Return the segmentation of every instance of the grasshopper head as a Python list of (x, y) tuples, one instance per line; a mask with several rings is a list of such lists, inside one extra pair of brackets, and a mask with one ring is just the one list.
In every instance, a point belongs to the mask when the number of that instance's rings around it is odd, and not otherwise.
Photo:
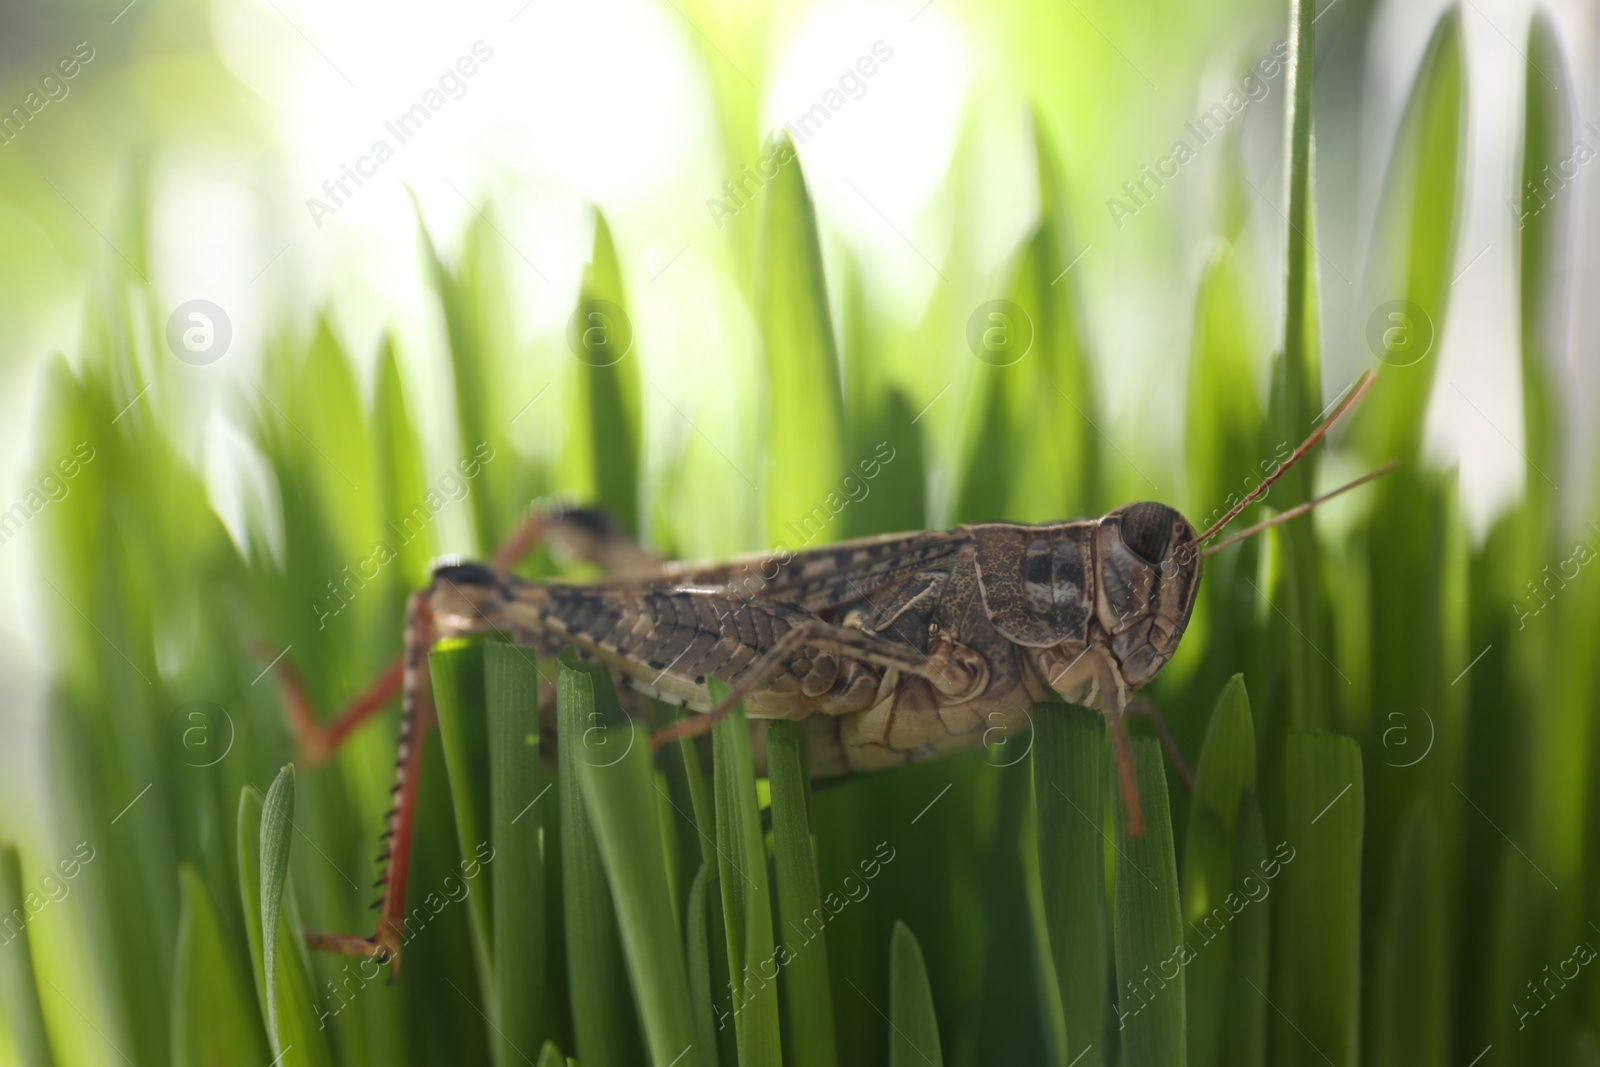
[(493, 620), (499, 617), (506, 587), (507, 576), (491, 567), (477, 563), (448, 560), (434, 567), (430, 596), (435, 619), (448, 619), (451, 632), (468, 633), (494, 629)]
[(1194, 527), (1175, 509), (1156, 502), (1139, 502), (1116, 508), (1100, 519), (1095, 537), (1098, 563), (1095, 612), (1130, 689), (1148, 682), (1174, 654), (1187, 624), (1198, 592), (1201, 567), (1198, 539)]

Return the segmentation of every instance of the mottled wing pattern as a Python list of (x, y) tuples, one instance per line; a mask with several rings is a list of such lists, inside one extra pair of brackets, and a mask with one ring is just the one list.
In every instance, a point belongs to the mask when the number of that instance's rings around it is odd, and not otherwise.
[(1051, 647), (1070, 637), (1085, 641), (1095, 598), (1094, 536), (1097, 524), (1096, 519), (1038, 527), (1009, 524), (983, 524), (962, 528), (972, 537), (983, 602), (996, 629), (1009, 640), (1028, 647)]
[(961, 531), (933, 531), (882, 535), (795, 553), (771, 552), (713, 564), (668, 564), (653, 583), (660, 587), (685, 586), (722, 589), (738, 600), (764, 599), (792, 604), (819, 614), (869, 597), (877, 590), (924, 569), (940, 569), (956, 557), (969, 540)]

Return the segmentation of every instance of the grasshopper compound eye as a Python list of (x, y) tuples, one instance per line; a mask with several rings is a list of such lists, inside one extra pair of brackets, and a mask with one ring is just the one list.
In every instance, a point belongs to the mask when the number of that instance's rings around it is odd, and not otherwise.
[(1175, 511), (1170, 507), (1156, 502), (1144, 502), (1131, 505), (1122, 513), (1120, 521), (1120, 534), (1124, 545), (1146, 563), (1156, 567), (1163, 561), (1170, 547)]

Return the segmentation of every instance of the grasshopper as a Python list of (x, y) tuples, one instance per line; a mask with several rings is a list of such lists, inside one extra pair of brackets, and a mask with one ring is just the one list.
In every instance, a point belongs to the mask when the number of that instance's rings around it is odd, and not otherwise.
[[(1154, 501), (1127, 504), (1096, 518), (1032, 525), (996, 522), (868, 538), (812, 550), (702, 564), (660, 561), (619, 534), (595, 513), (576, 510), (530, 520), (488, 563), (448, 562), (434, 568), (430, 585), (408, 598), (403, 656), (329, 728), (319, 725), (291, 671), (279, 668), (303, 757), (319, 763), (350, 730), (400, 691), (403, 703), (393, 807), (388, 814), (379, 918), (373, 936), (309, 933), (313, 947), (388, 961), (398, 968), (423, 729), (432, 723), (426, 674), (428, 650), (437, 639), (492, 633), (547, 654), (569, 647), (607, 666), (625, 688), (696, 711), (655, 733), (654, 746), (705, 732), (742, 700), (752, 718), (805, 720), (811, 769), (820, 776), (877, 770), (984, 743), (993, 730), (1020, 730), (1034, 705), (1057, 698), (1107, 715), (1128, 833), (1141, 833), (1142, 821), (1123, 716), (1132, 711), (1129, 695), (1151, 680), (1176, 652), (1197, 598), (1203, 558), (1391, 470), (1394, 463), (1208, 547), (1203, 547), (1319, 441), (1371, 385), (1369, 373), (1288, 459), (1206, 531), (1197, 531), (1176, 509)], [(511, 564), (539, 539), (549, 540), (614, 572), (589, 585), (523, 579), (510, 573)], [(1159, 716), (1152, 716), (1170, 756), (1182, 764)], [(707, 683), (716, 677), (731, 689), (714, 701)]]

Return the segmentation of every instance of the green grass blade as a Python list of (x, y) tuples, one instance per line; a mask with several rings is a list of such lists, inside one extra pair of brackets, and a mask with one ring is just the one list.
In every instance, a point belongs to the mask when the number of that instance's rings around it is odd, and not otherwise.
[[(709, 816), (710, 800), (709, 789), (699, 769), (698, 754), (693, 751), (694, 738), (684, 738), (674, 743), (662, 757), (658, 765), (664, 780), (660, 803), (664, 823), (670, 832), (674, 873), (674, 900), (680, 902), (679, 911), (687, 907), (687, 897), (692, 884), (702, 867), (714, 866), (714, 835)], [(681, 718), (687, 710), (657, 700), (652, 702), (653, 728), (659, 729)]]
[(685, 934), (687, 964), (697, 1046), (702, 1067), (716, 1067), (719, 1058), (713, 1006), (714, 1000), (711, 973), (711, 945), (708, 908), (709, 902), (708, 880), (714, 878), (709, 867), (703, 865), (699, 869), (691, 885), (687, 901), (687, 918)]
[(778, 720), (770, 725), (767, 740), (768, 771), (771, 787), (772, 828), (779, 928), (796, 938), (789, 945), (782, 983), (785, 1047), (785, 1060), (800, 1067), (837, 1064), (836, 1040), (829, 974), (827, 943), (823, 928), (828, 914), (823, 911), (814, 858), (809, 797), (810, 776), (806, 755), (806, 727), (803, 722)]
[(570, 468), (565, 482), (585, 500), (598, 503), (628, 534), (638, 533), (641, 396), (640, 360), (614, 242), (603, 213), (596, 212), (592, 258), (585, 272), (567, 344), (574, 349), (576, 390), (568, 414), (568, 438), (564, 458)]
[(1184, 455), (1188, 477), (1187, 515), (1202, 529), (1230, 506), (1229, 496), (1245, 493), (1245, 479), (1262, 475), (1257, 463), (1273, 455), (1258, 455), (1262, 416), (1261, 401), (1255, 386), (1250, 284), (1232, 247), (1219, 242), (1210, 246), (1196, 295), (1194, 338), (1188, 378)]
[(623, 1067), (638, 1058), (629, 987), (624, 969), (617, 921), (592, 820), (581, 785), (580, 770), (584, 760), (608, 763), (621, 746), (609, 744), (623, 735), (618, 729), (592, 730), (606, 720), (595, 691), (606, 677), (603, 671), (590, 671), (566, 653), (558, 665), (558, 744), (562, 824), (563, 907), (570, 1001), (577, 1058), (587, 1067)]
[(258, 1008), (264, 1021), (267, 1017), (267, 1004), (265, 994), (265, 955), (260, 924), (256, 917), (261, 913), (260, 836), (263, 798), (258, 789), (248, 785), (242, 788), (236, 826), (238, 873), (241, 889), (241, 899), (255, 988), (258, 995)]
[[(843, 403), (837, 355), (814, 211), (799, 159), (782, 166), (763, 194), (756, 263), (755, 306), (765, 349), (770, 407), (767, 433), (766, 528), (769, 540), (793, 544), (797, 527), (815, 536), (814, 526), (807, 521), (820, 509), (830, 524), (832, 511), (823, 502), (837, 497), (843, 466)], [(787, 134), (779, 134), (787, 146)]]
[(1137, 839), (1127, 835), (1124, 816), (1119, 809), (1117, 862), (1114, 912), (1118, 1011), (1125, 1067), (1167, 1067), (1186, 1063), (1185, 943), (1163, 756), (1158, 741), (1134, 737), (1132, 744), (1139, 795), (1144, 817), (1143, 833)]
[[(963, 521), (1047, 521), (1090, 512), (1103, 506), (1097, 406), (1093, 377), (1079, 335), (1080, 315), (1067, 266), (1084, 249), (1070, 246), (1060, 173), (1051, 147), (1036, 117), (1033, 126), (1041, 216), (1025, 239), (1005, 292), (1009, 300), (985, 304), (980, 321), (967, 323), (966, 343), (981, 365), (976, 367), (969, 410), (973, 427), (957, 494), (956, 517)], [(1152, 490), (1125, 461), (1116, 473), (1130, 472), (1145, 493)]]
[(890, 1067), (942, 1067), (943, 1059), (932, 994), (922, 951), (913, 932), (903, 923), (896, 920), (891, 938), (890, 953)]
[[(1561, 33), (1548, 10), (1536, 9), (1529, 25), (1526, 57), (1523, 138), (1520, 163), (1518, 222), (1525, 405), (1530, 370), (1539, 370), (1537, 398), (1550, 404), (1549, 359), (1567, 348), (1566, 312), (1571, 304), (1571, 281), (1567, 273), (1574, 231), (1575, 196), (1552, 195), (1542, 184), (1546, 176), (1572, 169), (1575, 152), (1575, 91)], [(1533, 462), (1556, 459), (1547, 442), (1538, 442), (1532, 432), (1528, 459)], [(1531, 483), (1526, 491), (1537, 491)]]
[[(1242, 792), (1236, 819), (1232, 858), (1231, 899), (1223, 898), (1230, 915), (1226, 995), (1215, 1009), (1224, 1016), (1220, 1045), (1214, 1062), (1232, 1067), (1266, 1067), (1268, 1006), (1261, 992), (1267, 990), (1269, 981), (1272, 882), (1282, 871), (1281, 863), (1268, 856), (1262, 816), (1253, 788), (1246, 786)], [(1201, 954), (1211, 951), (1209, 945), (1195, 947)], [(1188, 1014), (1192, 1027), (1195, 1011)]]
[[(657, 791), (647, 724), (609, 718), (605, 728), (615, 735), (608, 743), (620, 748), (613, 763), (578, 761), (577, 772), (616, 909), (621, 938), (651, 1060), (658, 1067), (679, 1064), (691, 1067), (699, 1063), (685, 961), (677, 916), (673, 912), (666, 860), (657, 813)], [(563, 661), (558, 669), (565, 675), (577, 675), (579, 670)], [(563, 685), (563, 693), (575, 693), (573, 685)]]
[[(257, 996), (270, 1042), (282, 1065), (320, 1067), (333, 1063), (323, 1025), (315, 1010), (315, 998), (306, 965), (306, 951), (297, 922), (289, 870), (290, 845), (292, 840), (295, 783), (292, 764), (281, 769), (263, 802), (253, 790), (247, 789), (241, 801), (241, 820), (259, 810), (256, 832), (240, 834), (240, 867), (253, 963), (260, 945)], [(281, 921), (285, 911), (292, 922)]]
[(266, 795), (262, 812), (260, 836), (260, 920), (262, 929), (263, 965), (269, 1033), (273, 1036), (273, 1052), (282, 1056), (283, 1050), (277, 1039), (280, 1034), (278, 988), (279, 941), (278, 933), (288, 875), (295, 796), (293, 766), (287, 764), (280, 771)]
[[(1278, 440), (1298, 444), (1321, 409), (1318, 272), (1325, 261), (1316, 250), (1311, 101), (1315, 4), (1309, 0), (1292, 0), (1289, 9), (1289, 53), (1286, 61), (1285, 154), (1287, 161), (1287, 191), (1285, 239), (1285, 299), (1282, 343), (1271, 375), (1268, 437), (1260, 443), (1258, 461), (1274, 454)], [(1327, 727), (1329, 665), (1311, 650), (1328, 644), (1322, 613), (1318, 609), (1321, 585), (1320, 549), (1309, 522), (1282, 527), (1275, 542), (1285, 549), (1284, 581), (1271, 594), (1283, 603), (1275, 606), (1303, 640), (1292, 641), (1282, 632), (1275, 633), (1289, 682), (1286, 721), (1297, 726)], [(1279, 507), (1311, 499), (1318, 458), (1313, 454), (1284, 473), (1274, 492)]]
[[(448, 338), (455, 399), (459, 449), (462, 455), (470, 454), (479, 442), (488, 442), (492, 445), (503, 440), (489, 403), (493, 374), (469, 311), (470, 302), (459, 277), (444, 263), (423, 222), (420, 207), (412, 196), (418, 217), (418, 231), (424, 257), (438, 295)], [(492, 544), (507, 526), (493, 506), (491, 494), (473, 493), (472, 509), (477, 540), (480, 545)]]
[(538, 670), (533, 651), (508, 644), (492, 643), (484, 647), (490, 769), (490, 834), (495, 862), (492, 871), (492, 928), (495, 968), (497, 1062), (503, 1065), (521, 1063), (526, 1051), (537, 1047), (543, 1036), (545, 941), (544, 873), (540, 854), (539, 821), (529, 808), (542, 795), (539, 774)]
[(716, 813), (714, 799), (701, 765), (700, 754), (692, 739), (686, 738), (677, 742), (679, 748), (692, 807), (692, 814), (696, 827), (697, 838), (703, 862), (712, 872), (712, 877), (716, 877)]
[(1388, 163), (1373, 238), (1363, 304), (1373, 313), (1390, 300), (1409, 302), (1391, 309), (1403, 317), (1387, 319), (1394, 327), (1378, 334), (1384, 368), (1353, 422), (1351, 435), (1370, 464), (1397, 457), (1409, 464), (1420, 456), (1425, 413), (1439, 361), (1439, 345), (1449, 305), (1452, 276), (1461, 268), (1455, 262), (1466, 133), (1467, 109), (1460, 10), (1452, 5), (1440, 15), (1418, 69)]
[[(1284, 332), (1281, 362), (1285, 402), (1277, 415), (1294, 427), (1309, 425), (1319, 410), (1320, 385), (1314, 332), (1316, 308), (1314, 246), (1312, 242), (1312, 71), (1315, 5), (1307, 0), (1289, 0), (1290, 44), (1284, 80), (1286, 98), (1285, 133), (1288, 162)], [(1300, 472), (1304, 486), (1312, 484), (1307, 472)]]
[(575, 1065), (576, 1061), (568, 1061), (561, 1053), (555, 1043), (546, 1041), (542, 1049), (536, 1067), (568, 1067), (569, 1062)]
[[(1230, 914), (1223, 901), (1236, 888), (1234, 847), (1237, 836), (1235, 823), (1242, 794), (1256, 783), (1255, 738), (1247, 693), (1241, 676), (1235, 674), (1221, 691), (1209, 724), (1198, 763), (1185, 844), (1182, 886), (1183, 918), (1194, 929), (1220, 906), (1223, 918)], [(1186, 969), (1189, 1061), (1195, 1067), (1207, 1067), (1216, 1062), (1217, 1044), (1226, 1016), (1232, 924), (1225, 917), (1214, 935), (1217, 944), (1198, 954)]]
[(1106, 1061), (1108, 945), (1107, 941), (1104, 818), (1107, 783), (1108, 753), (1104, 717), (1096, 711), (1071, 705), (1046, 704), (1034, 708), (1033, 790), (1037, 816), (1038, 856), (1045, 917), (1065, 1022), (1067, 1061), (1082, 1055), (1081, 1067), (1097, 1067)]
[[(415, 508), (425, 500), (426, 484), (418, 434), (407, 407), (393, 341), (386, 337), (382, 343), (375, 378), (372, 427), (379, 506), (386, 524), (381, 531), (382, 540), (398, 554), (398, 571), (408, 588), (423, 585), (437, 534), (431, 523), (415, 525)], [(394, 618), (403, 611), (404, 595), (397, 589), (389, 614)]]
[(208, 1067), (213, 1064), (266, 1062), (271, 1058), (257, 1009), (244, 983), (240, 963), (232, 958), (220, 918), (201, 877), (187, 865), (180, 870), (179, 882), (182, 899), (174, 981), (171, 1047), (175, 1067)]
[[(1568, 336), (1573, 279), (1571, 250), (1576, 229), (1576, 189), (1551, 188), (1551, 176), (1567, 174), (1592, 156), (1579, 151), (1571, 103), (1576, 97), (1560, 33), (1547, 11), (1537, 9), (1529, 27), (1524, 135), (1521, 166), (1521, 370), (1524, 464), (1522, 505), (1504, 520), (1510, 527), (1511, 554), (1539, 561), (1505, 576), (1509, 594), (1519, 605), (1528, 604), (1527, 574), (1556, 560), (1555, 571), (1571, 572), (1575, 541), (1599, 545), (1590, 526), (1565, 527), (1554, 483), (1566, 484), (1578, 471), (1563, 463), (1568, 403), (1563, 400), (1563, 367), (1571, 358)], [(1585, 838), (1591, 819), (1581, 798), (1594, 771), (1593, 683), (1587, 673), (1566, 667), (1595, 647), (1591, 608), (1579, 602), (1564, 602), (1565, 619), (1551, 619), (1553, 640), (1519, 633), (1517, 654), (1528, 676), (1546, 676), (1552, 685), (1537, 714), (1530, 717), (1532, 762), (1538, 767), (1528, 819), (1530, 856), (1557, 885), (1583, 879)], [(1565, 893), (1551, 901), (1559, 918), (1547, 930), (1548, 951), (1565, 955), (1576, 938), (1592, 935), (1583, 901)], [(1515, 608), (1519, 616), (1534, 606)]]
[(1350, 1067), (1358, 1061), (1361, 855), (1365, 801), (1360, 749), (1351, 738), (1319, 732), (1292, 731), (1286, 744), (1284, 842), (1274, 849), (1286, 849), (1274, 916), (1274, 973), (1271, 1063), (1295, 1067), (1331, 1062), (1337, 1067)]
[(1432, 803), (1424, 795), (1412, 807), (1390, 868), (1391, 881), (1382, 936), (1378, 938), (1377, 986), (1370, 1001), (1377, 1016), (1372, 1022), (1374, 1061), (1419, 1067), (1445, 1067), (1449, 1050), (1448, 1004), (1451, 993), (1448, 964), (1446, 918), (1439, 904), (1443, 894), (1439, 833)]
[[(768, 1067), (782, 1062), (777, 991), (769, 976), (776, 960), (766, 852), (757, 800), (747, 719), (742, 704), (714, 728), (714, 787), (721, 888), (740, 1067)], [(712, 701), (719, 700), (728, 690), (713, 678), (710, 688)]]
[(14, 928), (12, 916), (27, 914), (19, 854), (16, 847), (8, 844), (0, 847), (0, 917), (5, 917), (4, 938), (0, 943), (0, 1009), (21, 1067), (52, 1067), (55, 1060), (42, 1012), (27, 927), (23, 924)]
[[(487, 729), (485, 678), (485, 642), (475, 640), (441, 645), (429, 654), (429, 670), (453, 807), (458, 848), (463, 861), (472, 859), (478, 843), (490, 840), (490, 758)], [(479, 867), (476, 876), (469, 880), (472, 889), (467, 904), (473, 951), (481, 990), (494, 989), (494, 965), (491, 919), (493, 908), (493, 876)]]

